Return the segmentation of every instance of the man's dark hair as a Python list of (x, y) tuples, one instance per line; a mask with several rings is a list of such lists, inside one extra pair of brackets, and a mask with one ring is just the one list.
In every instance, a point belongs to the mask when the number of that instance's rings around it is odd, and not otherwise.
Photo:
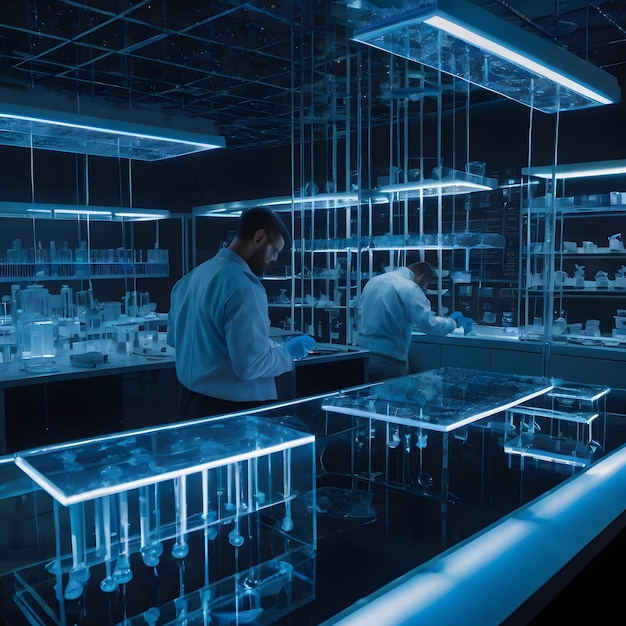
[(417, 277), (424, 276), (429, 282), (436, 273), (435, 269), (430, 263), (426, 262), (415, 262), (407, 266)]
[(283, 220), (273, 211), (269, 209), (261, 207), (248, 209), (242, 213), (238, 225), (237, 236), (243, 239), (251, 239), (259, 229), (263, 229), (270, 238), (274, 238), (281, 234), (285, 242), (285, 247), (291, 246), (291, 239), (290, 234)]

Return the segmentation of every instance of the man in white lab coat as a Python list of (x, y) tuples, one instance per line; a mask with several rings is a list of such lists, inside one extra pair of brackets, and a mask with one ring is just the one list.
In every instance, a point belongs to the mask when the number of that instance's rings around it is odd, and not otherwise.
[(270, 324), (266, 290), (258, 277), (269, 264), (275, 261), (285, 245), (289, 244), (290, 236), (282, 220), (273, 211), (263, 208), (254, 208), (242, 213), (236, 235), (230, 245), (180, 279), (172, 288), (168, 321), (168, 343), (175, 348), (175, 362), (179, 388), (180, 416), (185, 419), (245, 410), (278, 398), (275, 377), (294, 368), (294, 360), (304, 357), (315, 345), (313, 338), (303, 335), (290, 339), (284, 346), (278, 345), (268, 337)]
[(363, 290), (360, 302), (360, 316), (359, 345), (370, 350), (369, 369), (370, 382), (409, 374), (408, 357), (413, 329), (432, 335), (445, 335), (457, 328), (456, 318), (461, 318), (461, 313), (455, 313), (447, 318), (436, 315), (431, 309), (431, 304), (424, 292), (435, 273), (435, 269), (427, 262), (417, 262), (373, 277), (368, 281)]

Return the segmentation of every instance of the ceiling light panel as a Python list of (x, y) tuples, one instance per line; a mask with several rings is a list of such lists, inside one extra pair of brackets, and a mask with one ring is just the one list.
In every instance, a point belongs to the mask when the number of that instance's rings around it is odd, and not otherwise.
[(0, 103), (0, 145), (8, 145), (108, 157), (124, 158), (147, 161), (161, 160), (212, 149), (224, 147), (224, 137), (197, 134), (193, 132), (150, 126), (123, 121), (85, 116), (57, 111), (5, 103)]
[(524, 31), (463, 0), (424, 0), (409, 8), (399, 5), (382, 7), (371, 12), (354, 33), (354, 39), (385, 51), (417, 62), (457, 77), (538, 110), (549, 113), (559, 110), (577, 109), (619, 102), (620, 90), (615, 77), (549, 41)]

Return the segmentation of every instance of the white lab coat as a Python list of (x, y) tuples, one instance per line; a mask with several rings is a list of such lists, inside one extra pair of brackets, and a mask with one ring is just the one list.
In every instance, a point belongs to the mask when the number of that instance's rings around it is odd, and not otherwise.
[(389, 272), (375, 276), (368, 281), (363, 290), (360, 302), (360, 320), (359, 345), (369, 350), (373, 353), (388, 356), (401, 361), (407, 361), (411, 340), (411, 334), (413, 329), (432, 335), (445, 335), (453, 331), (457, 326), (455, 320), (438, 316), (432, 311), (430, 303), (423, 290), (414, 280), (412, 271), (404, 266)]
[(175, 363), (178, 380), (188, 389), (207, 396), (236, 401), (261, 401), (277, 399), (275, 377), (294, 368), (293, 360), (284, 347), (278, 345), (270, 339), (267, 294), (260, 280), (238, 254), (224, 247), (216, 256), (201, 264), (177, 282), (172, 290), (168, 318), (168, 344), (175, 348)]

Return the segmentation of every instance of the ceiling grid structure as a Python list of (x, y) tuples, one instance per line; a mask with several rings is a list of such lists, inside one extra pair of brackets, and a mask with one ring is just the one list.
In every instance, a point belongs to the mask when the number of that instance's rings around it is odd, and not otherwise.
[[(294, 107), (305, 101), (312, 107), (302, 115), (320, 116), (330, 100), (324, 94), (358, 93), (356, 86), (345, 84), (353, 78), (358, 43), (350, 40), (353, 29), (371, 7), (363, 0), (214, 0), (202, 3), (191, 0), (5, 0), (0, 6), (0, 92), (26, 92), (33, 89), (65, 94), (80, 113), (81, 101), (94, 100), (106, 107), (165, 113), (210, 122), (232, 150), (288, 144), (300, 138), (293, 122)], [(525, 30), (555, 42), (577, 55), (621, 78), (626, 70), (626, 2), (569, 0), (552, 1), (474, 0), (474, 4)], [(431, 69), (412, 83), (392, 83), (394, 60), (382, 53), (370, 55), (367, 68), (373, 88), (370, 117), (372, 125), (384, 125), (389, 118), (390, 102), (415, 101), (441, 85), (441, 81)], [(476, 89), (471, 103), (496, 97)], [(444, 82), (443, 89), (465, 91), (466, 87)], [(300, 89), (312, 89), (317, 98), (302, 97)], [(351, 115), (352, 131), (359, 116)], [(458, 106), (463, 106), (465, 98), (458, 98)]]

